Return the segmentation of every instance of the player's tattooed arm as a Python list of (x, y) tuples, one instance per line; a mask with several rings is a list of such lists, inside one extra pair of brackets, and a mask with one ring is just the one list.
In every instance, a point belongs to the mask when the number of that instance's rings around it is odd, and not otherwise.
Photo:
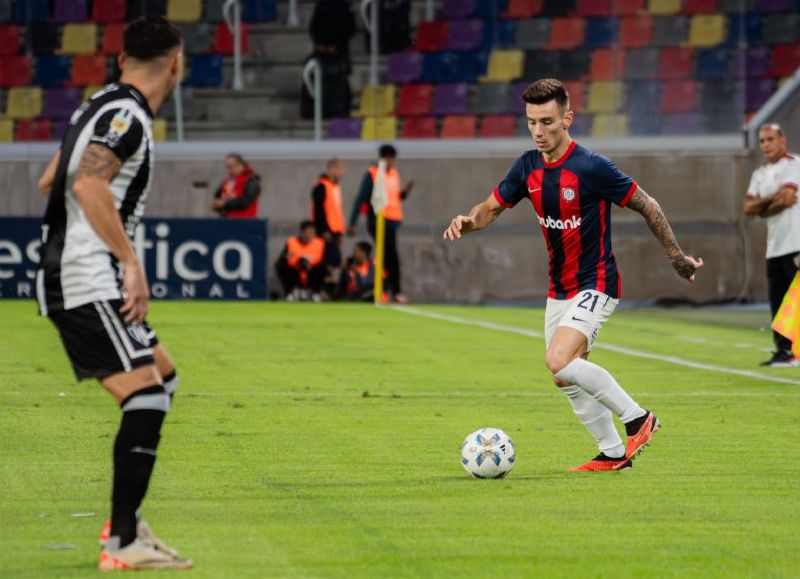
[(83, 178), (95, 178), (100, 179), (108, 183), (117, 175), (121, 167), (122, 163), (113, 151), (107, 147), (96, 143), (90, 143), (86, 148), (80, 162), (75, 179), (77, 181)]
[(696, 270), (703, 266), (703, 262), (701, 258), (696, 259), (683, 253), (667, 220), (658, 202), (639, 187), (626, 206), (643, 216), (652, 233), (661, 244), (671, 265), (681, 277), (694, 282)]
[(458, 215), (452, 219), (450, 224), (443, 234), (443, 238), (447, 240), (452, 240), (457, 239), (468, 233), (483, 229), (492, 223), (503, 212), (504, 208), (497, 200), (492, 193), (485, 201), (474, 206), (467, 215)]

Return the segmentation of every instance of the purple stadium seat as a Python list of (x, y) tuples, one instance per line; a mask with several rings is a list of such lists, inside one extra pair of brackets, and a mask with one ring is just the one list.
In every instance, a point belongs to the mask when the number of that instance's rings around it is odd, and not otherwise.
[(768, 76), (769, 71), (771, 50), (767, 47), (752, 47), (745, 49), (735, 51), (733, 61), (731, 67), (731, 73), (735, 78), (750, 77), (754, 77), (758, 78)]
[(690, 112), (691, 113), (681, 113), (662, 115), (662, 133), (672, 135), (687, 135), (698, 134), (701, 130), (701, 120), (699, 114)]
[(759, 0), (756, 12), (786, 12), (793, 11), (795, 7), (793, 0)]
[(451, 20), (453, 20), (465, 18), (473, 14), (475, 7), (475, 0), (444, 0), (442, 9), (440, 14), (440, 18)]
[(581, 114), (576, 114), (571, 125), (569, 130), (571, 135), (576, 136), (585, 136), (590, 134), (591, 130), (592, 119), (591, 115)]
[(422, 67), (423, 55), (418, 52), (403, 52), (401, 53), (394, 53), (389, 55), (386, 75), (385, 80), (390, 83), (398, 83), (400, 84), (416, 82), (422, 76)]
[(510, 107), (509, 113), (518, 114), (524, 113), (525, 109), (525, 103), (522, 99), (522, 96), (526, 89), (530, 86), (530, 82), (526, 81), (521, 81), (513, 84), (511, 92)]
[(77, 107), (81, 104), (82, 90), (78, 88), (52, 88), (45, 91), (45, 95), (42, 116), (55, 119), (60, 119), (70, 117)]
[(449, 36), (448, 47), (451, 50), (471, 50), (479, 47), (482, 39), (484, 24), (482, 20), (459, 20), (451, 23)]
[(52, 20), (56, 22), (82, 22), (86, 20), (87, 16), (87, 4), (86, 0), (55, 0), (54, 4)]
[(333, 118), (328, 121), (327, 134), (327, 139), (360, 139), (361, 135), (361, 119), (357, 118)]
[(756, 111), (761, 108), (772, 95), (775, 89), (775, 84), (774, 79), (766, 78), (760, 79), (749, 79), (746, 85), (746, 112)]
[(434, 95), (433, 114), (438, 116), (467, 114), (469, 112), (468, 99), (468, 86), (465, 84), (442, 84), (437, 87)]
[(54, 119), (52, 123), (52, 131), (53, 139), (58, 141), (62, 140), (67, 130), (69, 122), (69, 118), (61, 118), (57, 119)]

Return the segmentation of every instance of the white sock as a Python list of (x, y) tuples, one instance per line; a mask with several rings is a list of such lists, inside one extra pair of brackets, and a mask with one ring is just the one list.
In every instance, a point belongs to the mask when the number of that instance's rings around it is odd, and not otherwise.
[(559, 379), (576, 385), (591, 395), (599, 402), (618, 416), (623, 423), (629, 422), (646, 414), (645, 410), (638, 405), (622, 388), (608, 371), (597, 365), (581, 358), (577, 358), (555, 375)]
[(597, 442), (599, 450), (607, 456), (617, 458), (625, 455), (625, 448), (619, 434), (614, 426), (611, 412), (580, 387), (573, 385), (560, 389), (568, 398), (577, 417)]

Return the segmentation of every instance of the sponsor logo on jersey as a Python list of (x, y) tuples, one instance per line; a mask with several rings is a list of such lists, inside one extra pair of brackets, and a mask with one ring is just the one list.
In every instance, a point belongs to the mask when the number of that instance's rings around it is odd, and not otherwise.
[(147, 332), (144, 327), (135, 322), (127, 327), (127, 332), (130, 336), (133, 339), (145, 347), (150, 347), (150, 340)]
[(132, 111), (126, 109), (122, 109), (111, 119), (109, 130), (105, 138), (105, 140), (110, 147), (115, 147), (119, 142), (122, 137), (130, 128), (133, 117)]
[(555, 219), (551, 216), (544, 218), (537, 215), (538, 220), (541, 226), (545, 228), (551, 229), (566, 230), (579, 228), (581, 225), (581, 218), (574, 216), (565, 220), (559, 219)]
[(570, 187), (562, 188), (562, 195), (565, 201), (569, 203), (573, 201), (576, 197), (576, 193), (574, 189)]

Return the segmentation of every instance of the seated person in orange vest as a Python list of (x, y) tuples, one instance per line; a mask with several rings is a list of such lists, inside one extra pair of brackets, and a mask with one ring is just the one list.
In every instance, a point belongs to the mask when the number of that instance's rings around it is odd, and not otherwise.
[(228, 218), (256, 218), (258, 211), (258, 198), (261, 192), (260, 178), (246, 161), (239, 154), (231, 153), (225, 159), (228, 176), (217, 190), (211, 203), (211, 209)]
[[(387, 198), (387, 204), (384, 210), (386, 225), (386, 231), (384, 253), (384, 261), (387, 277), (387, 288), (394, 302), (407, 303), (407, 299), (401, 292), (401, 274), (399, 257), (397, 247), (397, 232), (402, 224), (403, 216), (402, 202), (410, 193), (413, 186), (413, 181), (408, 182), (405, 187), (401, 188), (400, 176), (396, 168), (397, 149), (390, 145), (382, 145), (379, 150), (379, 158), (386, 161), (387, 169), (385, 182)], [(358, 195), (351, 211), (348, 231), (348, 235), (354, 235), (357, 222), (361, 213), (366, 213), (368, 229), (371, 236), (375, 238), (375, 216), (370, 203), (373, 186), (377, 173), (377, 164), (370, 167), (362, 180)]]
[(372, 246), (369, 242), (363, 241), (357, 243), (353, 251), (353, 255), (348, 259), (346, 265), (341, 274), (336, 294), (337, 299), (356, 301), (373, 301), (373, 295), (375, 272), (374, 262), (371, 258)]
[(324, 255), (325, 243), (323, 239), (316, 236), (314, 225), (311, 221), (301, 222), (299, 235), (289, 238), (276, 264), (276, 272), (284, 289), (287, 301), (291, 301), (311, 299), (316, 302), (321, 301), (321, 290), (326, 271), (323, 259)]
[(317, 234), (325, 240), (326, 245), (324, 262), (331, 268), (340, 268), (342, 263), (341, 250), (342, 235), (345, 231), (345, 224), (342, 209), (340, 179), (345, 175), (345, 164), (339, 159), (335, 158), (328, 161), (326, 173), (322, 174), (316, 182), (312, 191), (311, 218), (314, 223)]

